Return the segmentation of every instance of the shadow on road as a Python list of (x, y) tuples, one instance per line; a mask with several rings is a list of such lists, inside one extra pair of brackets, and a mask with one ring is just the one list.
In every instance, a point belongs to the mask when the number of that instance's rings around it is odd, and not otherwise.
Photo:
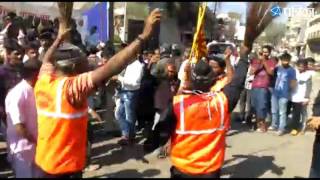
[[(137, 143), (133, 145), (121, 146), (115, 143), (111, 144), (106, 144), (92, 149), (91, 163), (95, 163), (99, 164), (102, 166), (106, 165), (121, 164), (131, 159), (134, 159), (138, 161), (142, 161), (142, 162), (147, 164), (150, 162), (144, 158), (145, 154), (143, 149), (143, 145)], [(136, 141), (137, 142), (141, 141), (144, 137), (138, 137), (137, 136)]]
[(129, 178), (127, 177), (134, 178), (146, 178), (153, 177), (160, 174), (160, 170), (154, 169), (150, 169), (146, 170), (141, 173), (139, 172), (135, 169), (126, 169), (128, 170), (123, 170), (115, 173), (107, 174), (106, 174), (102, 176), (98, 176), (98, 177), (117, 178)]
[[(221, 176), (226, 176), (226, 175), (230, 178), (258, 178), (262, 176), (265, 173), (270, 170), (273, 174), (275, 174), (279, 176), (283, 174), (283, 169), (284, 171), (285, 167), (281, 167), (275, 164), (274, 161), (274, 156), (265, 156), (245, 155), (233, 155), (233, 158), (226, 161), (224, 167), (222, 168), (222, 172)], [(235, 163), (237, 164), (232, 163), (235, 161), (239, 163)], [(229, 165), (231, 162), (233, 165)]]
[(242, 124), (240, 121), (239, 114), (239, 112), (233, 112), (231, 115), (230, 122), (231, 120), (231, 128), (227, 134), (227, 136), (231, 136), (245, 132), (247, 132), (251, 131), (250, 126), (246, 124)]

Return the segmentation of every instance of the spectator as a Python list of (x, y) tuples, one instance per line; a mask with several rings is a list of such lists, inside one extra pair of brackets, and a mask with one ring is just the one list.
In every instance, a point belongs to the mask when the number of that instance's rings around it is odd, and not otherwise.
[(35, 60), (40, 61), (39, 58), (39, 47), (38, 43), (34, 41), (35, 42), (29, 42), (25, 48), (25, 54), (23, 59), (23, 63), (29, 60)]
[[(150, 132), (153, 123), (154, 113), (154, 98), (153, 100), (155, 90), (156, 80), (150, 73), (149, 63), (151, 63), (150, 52), (148, 51), (144, 51), (143, 54), (143, 62), (144, 66), (143, 75), (141, 82), (141, 85), (139, 91), (139, 95), (137, 104), (137, 111), (136, 109), (137, 114), (138, 126), (138, 130), (143, 130), (144, 128), (145, 132)], [(143, 107), (145, 108), (140, 108)]]
[(169, 62), (171, 62), (171, 57), (170, 59), (171, 51), (171, 46), (168, 44), (164, 43), (160, 48), (160, 59), (153, 67), (152, 65), (151, 74), (154, 76), (160, 81), (161, 79), (166, 78), (166, 67)]
[[(316, 75), (318, 70), (317, 69), (315, 66), (316, 61), (311, 57), (310, 57), (306, 58), (306, 59), (308, 63), (308, 66), (307, 71), (311, 74), (312, 78), (312, 84), (314, 84), (318, 83), (317, 80), (318, 79), (314, 76)], [(310, 97), (309, 102), (307, 106), (307, 110), (308, 118), (309, 119), (313, 116), (311, 116), (312, 114), (312, 109), (314, 102), (315, 99), (317, 95), (317, 91), (315, 89), (311, 89)]]
[(296, 71), (297, 81), (297, 86), (294, 90), (292, 96), (293, 107), (292, 116), (292, 128), (291, 135), (297, 135), (300, 130), (303, 135), (306, 127), (307, 115), (307, 106), (309, 102), (310, 98), (310, 95), (312, 87), (312, 76), (307, 70), (308, 63), (306, 59), (302, 59), (297, 61), (297, 67)]
[(172, 59), (171, 57), (171, 61), (170, 63), (175, 65), (176, 69), (178, 69), (179, 70), (183, 61), (183, 57), (181, 57), (182, 53), (180, 48), (178, 44), (172, 44), (171, 50), (172, 49), (171, 55)]
[(263, 46), (261, 55), (258, 59), (254, 59), (251, 61), (250, 74), (255, 76), (252, 83), (251, 98), (252, 107), (254, 107), (254, 111), (256, 115), (257, 122), (258, 132), (266, 132), (267, 129), (266, 126), (265, 120), (267, 116), (268, 111), (270, 94), (268, 89), (270, 84), (271, 78), (273, 76), (276, 63), (273, 59), (270, 59), (271, 47), (269, 46)]
[[(86, 49), (82, 42), (82, 38), (80, 33), (78, 32), (77, 27), (76, 21), (73, 18), (71, 21), (70, 41), (72, 45), (73, 44), (77, 46), (84, 52), (86, 52)], [(90, 46), (94, 44), (92, 44), (91, 43), (89, 47), (92, 47)], [(94, 47), (96, 47), (95, 45)]]
[(90, 33), (90, 34), (86, 36), (85, 41), (86, 48), (87, 47), (94, 46), (96, 47), (98, 45), (99, 41), (99, 35), (97, 31), (97, 26), (93, 26), (92, 28), (91, 26)]
[(52, 44), (54, 39), (53, 38), (53, 33), (54, 33), (52, 29), (43, 29), (40, 33), (39, 38), (41, 46), (39, 49), (39, 60), (42, 61), (43, 61), (44, 55), (45, 53)]
[(4, 43), (5, 48), (6, 52), (6, 63), (0, 66), (0, 80), (1, 78), (0, 85), (0, 119), (4, 122), (2, 123), (6, 124), (5, 117), (5, 98), (9, 90), (14, 87), (17, 83), (21, 81), (21, 75), (22, 59), (23, 51), (21, 47), (16, 41), (10, 39), (6, 39)]
[(98, 50), (95, 46), (92, 46), (88, 48), (88, 61), (91, 68), (92, 69), (96, 69), (98, 66), (100, 62), (100, 58), (95, 54), (99, 51)]
[(138, 54), (138, 59), (128, 66), (124, 71), (123, 75), (118, 75), (117, 79), (121, 84), (121, 90), (119, 93), (120, 99), (120, 103), (118, 111), (118, 115), (119, 119), (120, 127), (122, 131), (122, 138), (117, 142), (121, 145), (133, 144), (135, 140), (135, 136), (136, 134), (135, 129), (136, 117), (137, 119), (136, 112), (136, 106), (138, 94), (140, 87), (143, 74), (143, 67), (144, 65), (141, 57), (140, 59)]
[(79, 21), (78, 19), (78, 24), (77, 29), (81, 36), (82, 42), (82, 44), (85, 44), (84, 40), (86, 36), (87, 32), (87, 31), (84, 25), (84, 21), (85, 20), (81, 19)]
[(272, 124), (269, 128), (269, 130), (278, 130), (277, 134), (280, 136), (284, 134), (287, 123), (287, 104), (291, 96), (291, 93), (293, 89), (296, 85), (296, 75), (295, 71), (290, 65), (291, 55), (287, 53), (284, 53), (280, 58), (281, 62), (281, 66), (277, 67), (275, 71), (276, 72), (275, 77), (276, 75), (276, 79), (274, 89), (272, 93)]
[(11, 164), (15, 174), (15, 178), (30, 178), (35, 177), (35, 173), (39, 170), (35, 164), (34, 160), (37, 140), (37, 113), (35, 101), (35, 96), (33, 90), (41, 64), (39, 61), (33, 60), (28, 60), (24, 65), (22, 76), (23, 80), (18, 83), (14, 88), (10, 90), (5, 100), (6, 111), (7, 117), (7, 139), (9, 151), (9, 161)]
[[(251, 75), (250, 72), (251, 70), (249, 66), (247, 73), (245, 83), (245, 87), (240, 97), (240, 122), (242, 122), (242, 124), (247, 124), (250, 126), (254, 125), (254, 123), (252, 117), (251, 97), (252, 82), (254, 78), (254, 75)], [(252, 127), (253, 129), (255, 128), (253, 127)]]

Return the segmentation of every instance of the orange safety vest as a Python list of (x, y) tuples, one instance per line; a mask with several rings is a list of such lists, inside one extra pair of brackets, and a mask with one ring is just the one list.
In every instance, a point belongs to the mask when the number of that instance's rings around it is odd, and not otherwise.
[(88, 116), (88, 109), (87, 102), (84, 102), (83, 108), (75, 108), (69, 103), (66, 96), (68, 88), (65, 84), (66, 80), (74, 77), (62, 78), (53, 78), (47, 75), (42, 75), (38, 80), (35, 87), (35, 94), (38, 117), (38, 136), (35, 159), (37, 165), (48, 174), (56, 175), (77, 172), (81, 171), (85, 167), (86, 159), (87, 126)]
[(226, 85), (228, 80), (227, 76), (223, 76), (223, 77), (217, 80), (215, 84), (211, 87), (210, 91), (214, 92), (217, 91), (221, 91)]
[(214, 93), (209, 93), (197, 95), (179, 95), (174, 97), (173, 102), (174, 113), (177, 118), (177, 122), (175, 132), (171, 139), (171, 160), (174, 166), (179, 170), (187, 174), (198, 175), (211, 173), (221, 168), (224, 162), (225, 150), (225, 137), (230, 124), (229, 119), (228, 104), (226, 96), (221, 92)]

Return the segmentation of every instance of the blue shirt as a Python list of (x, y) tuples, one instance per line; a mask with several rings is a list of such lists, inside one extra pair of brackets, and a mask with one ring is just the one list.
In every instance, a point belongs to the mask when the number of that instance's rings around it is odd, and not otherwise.
[(278, 66), (276, 70), (276, 80), (274, 90), (274, 94), (279, 98), (285, 98), (289, 99), (290, 95), (291, 97), (290, 87), (290, 83), (292, 80), (296, 80), (296, 74), (295, 70), (291, 67), (287, 68), (283, 68), (282, 66)]

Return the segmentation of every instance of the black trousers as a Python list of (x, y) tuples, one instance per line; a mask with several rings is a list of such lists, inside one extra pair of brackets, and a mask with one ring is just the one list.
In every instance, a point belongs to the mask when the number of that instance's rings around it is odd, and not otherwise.
[(221, 169), (218, 170), (214, 172), (207, 174), (198, 175), (194, 175), (186, 174), (180, 171), (176, 168), (173, 165), (170, 169), (171, 178), (220, 178), (220, 173)]
[[(291, 125), (292, 129), (300, 130), (300, 129), (304, 130), (306, 125), (306, 120), (307, 116), (306, 111), (306, 106), (305, 106), (301, 103), (292, 103), (292, 109), (293, 107), (292, 114), (292, 121)], [(299, 121), (302, 120), (302, 122)]]
[(251, 124), (252, 117), (252, 113), (251, 100), (250, 90), (246, 89), (243, 89), (242, 93), (241, 91), (239, 106), (240, 104), (240, 117), (241, 121), (245, 121), (249, 124)]

